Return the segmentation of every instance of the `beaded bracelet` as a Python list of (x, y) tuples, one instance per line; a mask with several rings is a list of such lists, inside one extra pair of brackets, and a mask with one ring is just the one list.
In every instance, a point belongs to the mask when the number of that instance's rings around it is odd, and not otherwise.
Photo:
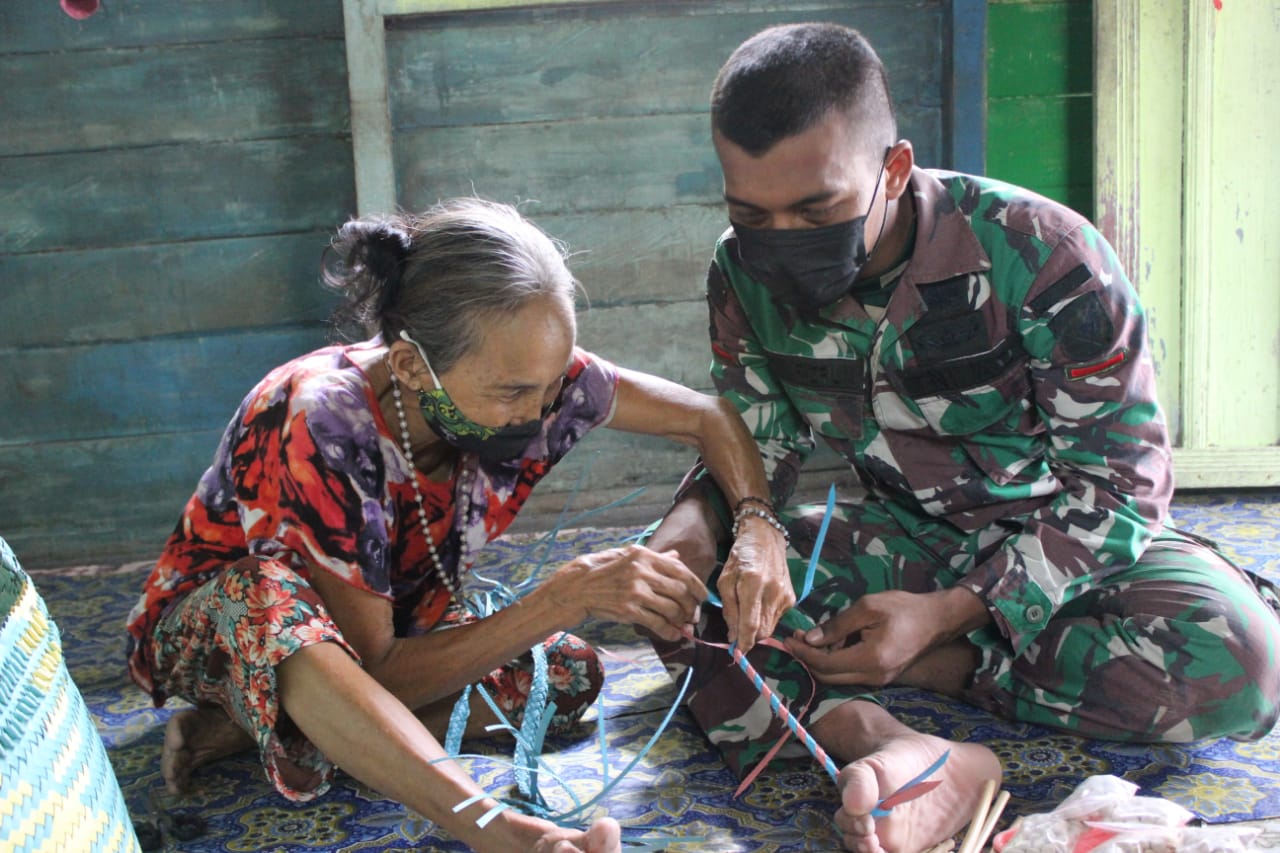
[(773, 503), (763, 498), (752, 495), (748, 495), (740, 499), (735, 506), (733, 512), (734, 517), (737, 517), (746, 504), (753, 503), (758, 504), (772, 515), (776, 516), (776, 510)]
[(786, 528), (774, 513), (752, 507), (741, 507), (735, 514), (732, 530), (732, 536), (736, 539), (738, 534), (740, 523), (744, 516), (755, 516), (764, 520), (782, 534), (785, 542), (789, 545), (790, 541), (789, 533)]

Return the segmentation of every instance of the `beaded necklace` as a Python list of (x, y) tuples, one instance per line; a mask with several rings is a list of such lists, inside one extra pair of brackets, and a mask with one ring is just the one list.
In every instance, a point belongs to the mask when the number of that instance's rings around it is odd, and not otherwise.
[[(413, 458), (410, 434), (404, 410), (398, 379), (388, 363), (387, 368), (390, 376), (394, 402), (400, 429), (402, 450), (410, 466), (409, 477), (417, 507), (417, 515), (437, 577), (449, 591), (453, 600), (461, 602), (457, 583), (449, 576), (438, 553), (434, 538), (431, 534), (423, 497), (417, 478), (418, 471)], [(461, 519), (459, 532), (459, 578), (470, 570), (471, 562), (465, 528), (470, 509), (470, 482), (464, 482), (463, 473), (465, 466), (459, 466), (457, 489), (462, 503), (461, 512), (457, 517)]]

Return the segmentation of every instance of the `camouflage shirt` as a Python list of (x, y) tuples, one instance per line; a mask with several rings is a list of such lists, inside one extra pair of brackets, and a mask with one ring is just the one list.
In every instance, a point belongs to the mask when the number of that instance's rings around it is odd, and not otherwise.
[(872, 495), (894, 508), (908, 533), (912, 524), (949, 524), (959, 538), (1000, 532), (1001, 543), (987, 559), (967, 569), (963, 584), (984, 598), (997, 625), (1021, 652), (1060, 606), (1139, 557), (1165, 517), (1172, 489), (1171, 457), (1139, 300), (1109, 244), (1081, 215), (1043, 197), (990, 179), (916, 168), (909, 182), (917, 216), (911, 254), (878, 320), (856, 298), (846, 297), (809, 319), (774, 303), (768, 291), (741, 268), (732, 228), (719, 239), (708, 279), (714, 380), (721, 393), (735, 403), (761, 448), (775, 501), (789, 500), (800, 467), (819, 436), (850, 463)]

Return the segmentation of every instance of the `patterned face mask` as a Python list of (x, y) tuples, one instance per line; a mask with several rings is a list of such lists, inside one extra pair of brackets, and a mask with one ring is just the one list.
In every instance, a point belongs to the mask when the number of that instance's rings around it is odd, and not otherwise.
[(491, 427), (475, 422), (461, 412), (443, 387), (430, 364), (422, 347), (402, 330), (399, 336), (417, 349), (432, 378), (434, 389), (419, 389), (417, 395), (421, 412), (428, 425), (442, 440), (461, 451), (477, 454), (485, 462), (499, 462), (518, 458), (533, 439), (541, 433), (543, 423), (539, 420), (500, 427)]

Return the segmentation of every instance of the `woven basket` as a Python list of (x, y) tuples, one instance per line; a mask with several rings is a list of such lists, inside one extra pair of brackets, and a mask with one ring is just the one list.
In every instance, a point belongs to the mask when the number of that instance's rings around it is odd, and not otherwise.
[(21, 568), (9, 545), (0, 537), (0, 853), (133, 853), (140, 850), (121, 791), (102, 741), (80, 693), (68, 673), (62, 657), (60, 635), (32, 581)]

